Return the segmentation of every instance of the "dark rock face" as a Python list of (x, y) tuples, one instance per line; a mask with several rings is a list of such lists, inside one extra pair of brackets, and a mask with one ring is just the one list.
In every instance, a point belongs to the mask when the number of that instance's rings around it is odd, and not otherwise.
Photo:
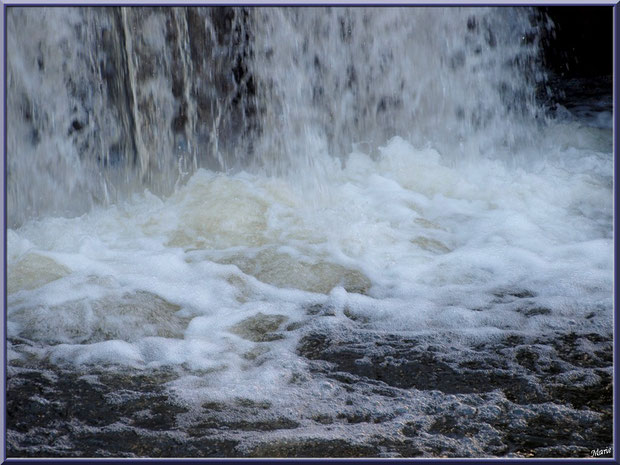
[[(576, 409), (587, 405), (601, 408), (610, 400), (611, 378), (607, 370), (612, 366), (612, 340), (593, 333), (580, 335), (575, 333), (559, 334), (546, 338), (535, 339), (509, 335), (500, 345), (487, 343), (469, 348), (447, 348), (426, 339), (403, 338), (393, 335), (379, 335), (371, 333), (351, 340), (339, 338), (334, 342), (328, 335), (313, 333), (303, 338), (298, 349), (300, 354), (312, 360), (326, 360), (336, 368), (335, 373), (346, 372), (361, 377), (379, 381), (397, 388), (425, 390), (438, 390), (447, 394), (466, 394), (490, 392), (499, 389), (503, 391), (508, 399), (519, 404), (541, 403), (557, 400), (564, 402), (571, 398)], [(580, 389), (578, 385), (560, 386), (557, 381), (560, 375), (575, 370), (586, 370), (599, 378), (595, 386), (606, 386), (608, 393), (591, 400), (588, 395), (580, 398), (575, 393), (583, 393), (594, 386)], [(596, 349), (588, 352), (578, 349), (579, 341), (596, 344)]]
[[(312, 332), (303, 338), (298, 349), (300, 354), (312, 360), (330, 362), (327, 367), (321, 363), (316, 366), (317, 372), (353, 386), (361, 382), (370, 382), (406, 390), (433, 391), (483, 400), (487, 394), (500, 393), (505, 400), (500, 406), (502, 413), (491, 420), (476, 413), (468, 419), (449, 413), (438, 415), (430, 426), (423, 428), (408, 423), (401, 432), (407, 437), (416, 437), (425, 433), (451, 438), (479, 437), (489, 425), (501, 433), (488, 450), (488, 454), (549, 457), (567, 456), (588, 457), (593, 444), (612, 444), (612, 383), (611, 374), (612, 338), (594, 334), (560, 333), (538, 338), (517, 336), (506, 337), (503, 342), (496, 344), (487, 343), (469, 348), (448, 347), (427, 337), (416, 339), (390, 335), (368, 333), (331, 336)], [(575, 412), (567, 415), (549, 413), (549, 406), (564, 406)], [(528, 418), (522, 422), (514, 422), (513, 414), (528, 410)], [(579, 371), (573, 382), (567, 383), (565, 376)], [(598, 419), (593, 421), (589, 413), (595, 413)], [(579, 348), (590, 347), (587, 351)]]
[[(273, 403), (240, 398), (229, 401), (206, 401), (196, 409), (172, 396), (164, 384), (177, 378), (178, 372), (163, 370), (135, 372), (130, 370), (65, 368), (16, 362), (10, 367), (7, 393), (8, 457), (465, 457), (498, 456), (521, 457), (589, 457), (591, 449), (608, 447), (612, 442), (611, 336), (593, 334), (559, 333), (541, 337), (509, 335), (498, 341), (464, 347), (445, 343), (445, 335), (412, 337), (353, 329), (308, 333), (301, 339), (297, 352), (309, 362), (309, 375), (316, 380), (326, 380), (347, 395), (330, 400), (330, 413), (283, 412)], [(360, 442), (359, 431), (370, 431)], [(376, 409), (377, 401), (391, 407)]]
[(314, 457), (351, 458), (358, 457), (375, 457), (379, 456), (377, 448), (370, 446), (361, 446), (349, 443), (343, 440), (317, 440), (312, 442), (296, 441), (280, 441), (269, 444), (262, 444), (251, 451), (249, 457), (297, 458)]
[(8, 455), (14, 457), (91, 457), (95, 456), (126, 457), (185, 457), (218, 457), (234, 455), (235, 441), (223, 441), (202, 437), (198, 439), (184, 434), (176, 435), (176, 415), (187, 410), (162, 390), (161, 384), (170, 379), (171, 373), (159, 372), (148, 375), (103, 373), (94, 382), (91, 377), (81, 378), (85, 373), (46, 367), (50, 370), (36, 371), (26, 370), (11, 377), (7, 393), (7, 421), (11, 425), (7, 440)]
[[(546, 38), (544, 52), (545, 60), (548, 67), (555, 72), (563, 76), (580, 77), (609, 75), (613, 73), (611, 56), (613, 55), (613, 8), (609, 6), (588, 7), (578, 6), (549, 6), (541, 7), (541, 11), (549, 17), (554, 24), (553, 33)], [(583, 24), (589, 24), (586, 29)]]

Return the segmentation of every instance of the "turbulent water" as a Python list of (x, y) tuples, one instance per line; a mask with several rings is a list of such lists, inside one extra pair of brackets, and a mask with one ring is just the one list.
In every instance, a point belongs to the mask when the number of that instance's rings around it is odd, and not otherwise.
[(613, 166), (610, 93), (544, 108), (535, 93), (551, 83), (537, 59), (547, 23), (531, 9), (337, 9), (99, 9), (17, 9), (8, 9), (8, 185), (7, 292), (9, 456), (582, 456), (611, 444), (611, 397), (613, 310)]

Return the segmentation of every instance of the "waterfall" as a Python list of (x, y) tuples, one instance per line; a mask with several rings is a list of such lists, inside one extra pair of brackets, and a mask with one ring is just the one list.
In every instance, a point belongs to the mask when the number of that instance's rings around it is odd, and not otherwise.
[(371, 152), (396, 134), (418, 145), (429, 144), (457, 157), (473, 145), (481, 154), (530, 138), (530, 122), (539, 115), (535, 100), (536, 84), (544, 77), (538, 65), (540, 19), (533, 9), (449, 8), (219, 8), (195, 7), (172, 8), (90, 7), (66, 8), (13, 8), (8, 8), (8, 225), (15, 226), (29, 218), (50, 215), (69, 216), (85, 212), (94, 205), (114, 203), (137, 189), (147, 188), (157, 194), (167, 195), (199, 167), (222, 171), (262, 171), (270, 175), (319, 176), (320, 157), (343, 159), (358, 146)]

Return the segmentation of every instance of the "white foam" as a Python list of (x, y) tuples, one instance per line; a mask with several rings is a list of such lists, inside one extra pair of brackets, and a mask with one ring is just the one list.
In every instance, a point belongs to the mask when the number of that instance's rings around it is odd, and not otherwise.
[[(72, 219), (44, 219), (8, 232), (9, 279), (26, 256), (46, 256), (65, 271), (50, 281), (33, 282), (9, 293), (8, 337), (27, 337), (48, 348), (45, 353), (51, 362), (100, 365), (117, 364), (141, 368), (174, 366), (209, 374), (202, 385), (191, 387), (194, 378), (181, 377), (171, 388), (218, 396), (268, 397), (274, 389), (289, 389), (291, 397), (298, 387), (289, 380), (303, 376), (307, 365), (294, 349), (303, 331), (285, 328), (292, 323), (318, 328), (325, 322), (364, 326), (369, 329), (423, 333), (448, 330), (485, 339), (507, 330), (534, 333), (570, 327), (604, 331), (611, 327), (613, 272), (612, 213), (611, 154), (578, 147), (590, 134), (578, 142), (522, 157), (539, 157), (536, 164), (486, 159), (456, 161), (429, 146), (417, 148), (397, 137), (388, 143), (376, 159), (357, 150), (339, 167), (330, 166), (327, 187), (310, 202), (291, 178), (269, 178), (251, 174), (223, 175), (200, 170), (171, 197), (161, 200), (146, 192), (126, 203)], [(287, 322), (262, 330), (257, 319), (258, 336), (246, 335), (233, 327), (260, 315)], [(350, 291), (345, 276), (354, 276), (370, 285)], [(317, 304), (325, 310), (311, 316), (306, 309)], [(309, 286), (316, 272), (322, 280)], [(558, 138), (555, 127), (549, 133)]]

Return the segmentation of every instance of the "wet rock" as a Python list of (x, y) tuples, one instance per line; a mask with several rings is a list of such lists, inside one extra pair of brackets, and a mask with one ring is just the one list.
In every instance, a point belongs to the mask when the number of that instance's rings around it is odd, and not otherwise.
[(189, 436), (202, 437), (212, 435), (214, 430), (251, 431), (272, 431), (286, 429), (296, 429), (300, 424), (287, 418), (277, 418), (260, 421), (251, 421), (243, 420), (227, 421), (224, 419), (215, 417), (208, 418), (196, 425), (191, 427), (188, 431)]
[(473, 435), (478, 432), (478, 428), (473, 425), (459, 423), (456, 418), (450, 415), (446, 415), (437, 419), (431, 426), (428, 431), (434, 434), (440, 434), (451, 437), (460, 438)]
[[(146, 456), (185, 456), (192, 447), (170, 434), (178, 428), (176, 416), (188, 410), (170, 398), (163, 388), (163, 383), (170, 379), (171, 373), (163, 371), (155, 371), (148, 374), (128, 374), (105, 372), (95, 374), (60, 369), (56, 367), (45, 366), (38, 369), (20, 369), (10, 374), (7, 391), (7, 427), (12, 433), (11, 440), (7, 442), (7, 455), (11, 457), (58, 456), (84, 456), (88, 457), (105, 455), (123, 457)], [(200, 456), (224, 453), (227, 448), (209, 449), (216, 441), (207, 442), (194, 448), (193, 455)], [(227, 441), (228, 450), (232, 450), (231, 441)]]
[(243, 338), (255, 342), (265, 342), (280, 339), (284, 337), (278, 334), (274, 334), (284, 322), (288, 320), (288, 317), (281, 315), (267, 315), (260, 312), (253, 316), (248, 318), (238, 323), (230, 328), (231, 332), (238, 335)]
[[(464, 358), (457, 353), (446, 356), (430, 352), (426, 344), (416, 340), (400, 338), (394, 335), (386, 336), (368, 335), (369, 343), (360, 344), (348, 339), (335, 341), (324, 335), (314, 333), (305, 336), (301, 341), (297, 351), (302, 355), (313, 360), (325, 360), (334, 364), (335, 372), (342, 371), (366, 378), (379, 381), (398, 388), (425, 390), (438, 390), (448, 394), (488, 392), (497, 389), (503, 389), (516, 402), (541, 402), (546, 400), (545, 396), (524, 377), (503, 368), (498, 368), (497, 363), (485, 363), (485, 359), (477, 360), (473, 365), (458, 368), (452, 363), (452, 359)], [(380, 351), (373, 350), (372, 346), (381, 347)]]
[(221, 263), (237, 265), (241, 271), (254, 277), (261, 281), (278, 287), (299, 289), (311, 292), (327, 294), (335, 287), (340, 286), (351, 293), (367, 294), (372, 284), (364, 274), (357, 270), (347, 268), (341, 265), (327, 262), (309, 263), (299, 260), (299, 258), (270, 249), (266, 249), (259, 252), (254, 257), (238, 256), (217, 260)]
[(309, 305), (306, 309), (307, 314), (312, 316), (316, 315), (325, 316), (334, 316), (336, 315), (335, 311), (333, 307), (329, 305), (318, 304)]
[[(127, 371), (66, 369), (43, 364), (31, 366), (24, 360), (10, 366), (7, 395), (7, 448), (10, 457), (166, 457), (481, 457), (485, 456), (536, 457), (589, 457), (591, 448), (605, 448), (612, 443), (613, 422), (612, 365), (595, 353), (608, 351), (611, 335), (552, 333), (542, 336), (510, 335), (481, 343), (458, 345), (445, 334), (410, 336), (377, 332), (348, 326), (322, 332), (310, 331), (301, 339), (297, 350), (310, 366), (301, 383), (320, 381), (327, 385), (331, 410), (281, 410), (278, 402), (242, 398), (207, 401), (192, 409), (174, 400), (164, 386), (179, 375), (172, 370)], [(264, 320), (270, 315), (257, 315), (259, 319), (249, 326), (268, 334), (284, 325), (283, 316)], [(583, 364), (580, 353), (592, 355), (595, 364)], [(330, 439), (321, 436), (329, 431)]]
[(591, 445), (581, 437), (572, 433), (584, 427), (575, 417), (552, 415), (548, 413), (540, 413), (529, 420), (521, 426), (510, 427), (505, 437), (506, 442), (512, 450), (526, 456), (530, 454), (537, 455), (539, 449), (543, 456), (549, 456), (550, 453), (559, 451), (555, 448), (563, 446), (573, 453), (577, 452), (581, 458), (588, 455), (582, 455), (585, 448)]
[(439, 254), (442, 253), (447, 253), (452, 250), (447, 246), (438, 240), (422, 236), (419, 236), (411, 240), (412, 243), (417, 245), (421, 248), (425, 250)]
[(20, 336), (34, 341), (44, 341), (48, 343), (92, 343), (116, 339), (131, 341), (147, 336), (180, 337), (187, 326), (189, 320), (176, 315), (180, 307), (150, 292), (138, 291), (117, 296), (113, 294), (99, 299), (87, 300), (82, 299), (70, 301), (58, 305), (26, 307), (15, 311), (11, 317), (21, 325)]
[(530, 308), (520, 309), (516, 311), (528, 317), (531, 317), (539, 315), (548, 315), (552, 313), (550, 309), (542, 307), (534, 307)]
[[(476, 344), (471, 347), (436, 343), (449, 340), (449, 336), (441, 335), (408, 338), (397, 335), (340, 328), (332, 333), (308, 333), (300, 341), (297, 353), (317, 363), (313, 369), (355, 390), (362, 382), (378, 383), (373, 392), (386, 397), (399, 397), (404, 389), (440, 393), (485, 407), (465, 407), (469, 413), (467, 417), (446, 406), (447, 411), (429, 410), (436, 417), (430, 422), (407, 422), (401, 429), (401, 434), (412, 439), (413, 445), (431, 456), (479, 456), (483, 454), (525, 457), (588, 457), (590, 444), (612, 444), (612, 404), (611, 363), (596, 354), (604, 351), (612, 339), (603, 335), (551, 333), (542, 337), (508, 335), (502, 339)], [(459, 448), (451, 450), (444, 441), (457, 440), (460, 444), (467, 437), (485, 440), (484, 450)], [(487, 403), (490, 396), (501, 399), (500, 403)], [(429, 434), (441, 439), (436, 444), (429, 439)], [(581, 353), (591, 358), (585, 364)], [(568, 379), (583, 379), (569, 383)], [(602, 366), (592, 371), (592, 366)], [(398, 453), (394, 444), (392, 452)]]
[(312, 420), (318, 423), (326, 425), (328, 424), (332, 424), (335, 420), (329, 415), (324, 414), (320, 414), (312, 417)]
[(574, 332), (565, 334), (561, 334), (550, 343), (557, 352), (561, 359), (577, 367), (588, 368), (602, 368), (611, 365), (613, 350), (613, 344), (611, 335), (608, 336), (592, 334), (578, 334)]
[(534, 293), (527, 289), (513, 288), (499, 288), (494, 290), (492, 294), (501, 302), (511, 301), (517, 299), (522, 299), (535, 297)]
[(587, 408), (595, 411), (611, 413), (611, 408), (613, 396), (613, 388), (611, 375), (608, 372), (596, 371), (600, 379), (595, 385), (574, 385), (552, 384), (547, 388), (550, 390), (552, 397), (572, 406), (577, 409)]
[(290, 440), (278, 441), (266, 444), (262, 444), (254, 448), (247, 456), (252, 457), (293, 458), (316, 457), (375, 457), (379, 456), (377, 448), (370, 446), (353, 444), (347, 441), (339, 440), (309, 439), (307, 440)]
[(29, 290), (37, 288), (68, 275), (70, 272), (67, 268), (48, 257), (37, 254), (31, 253), (26, 255), (15, 264), (9, 267), (7, 277), (7, 290), (9, 295), (20, 290)]

